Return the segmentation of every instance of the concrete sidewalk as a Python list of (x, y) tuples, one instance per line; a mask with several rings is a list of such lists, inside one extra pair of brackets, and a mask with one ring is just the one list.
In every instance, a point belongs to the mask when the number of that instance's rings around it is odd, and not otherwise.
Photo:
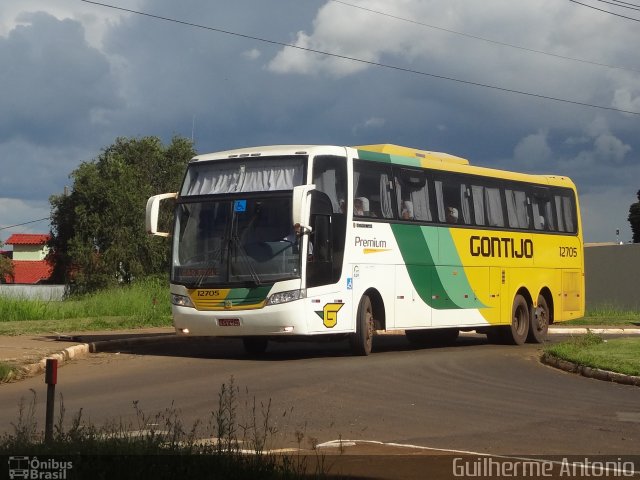
[[(137, 344), (163, 343), (185, 341), (189, 338), (176, 336), (173, 327), (162, 327), (127, 330), (80, 332), (62, 335), (54, 334), (7, 336), (0, 336), (0, 361), (18, 368), (17, 378), (32, 376), (43, 372), (47, 358), (57, 358), (59, 366), (71, 360), (105, 349), (122, 348)], [(612, 328), (604, 326), (593, 326), (588, 328), (592, 333), (623, 335), (640, 334), (640, 328)], [(552, 325), (549, 330), (550, 335), (579, 335), (587, 332), (587, 327), (579, 327), (559, 325)], [(5, 379), (0, 379), (0, 383), (15, 380), (16, 376)], [(402, 334), (401, 330), (388, 334)]]
[(111, 347), (128, 346), (138, 343), (145, 343), (179, 341), (181, 337), (176, 337), (174, 327), (164, 327), (109, 331), (94, 331), (60, 335), (56, 334), (43, 334), (8, 336), (0, 336), (0, 361), (18, 368), (16, 376), (6, 379), (0, 379), (0, 383), (38, 374), (44, 372), (47, 358), (57, 358), (59, 366), (71, 360), (84, 357), (90, 353), (99, 351), (107, 345)]

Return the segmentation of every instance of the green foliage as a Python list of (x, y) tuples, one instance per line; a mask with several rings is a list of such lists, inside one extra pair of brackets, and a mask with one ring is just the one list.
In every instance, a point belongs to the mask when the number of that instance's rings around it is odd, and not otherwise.
[(640, 190), (637, 192), (638, 202), (634, 203), (630, 206), (628, 220), (630, 223), (633, 236), (633, 243), (640, 243)]
[(563, 322), (558, 325), (583, 325), (620, 327), (640, 325), (640, 311), (624, 310), (614, 305), (608, 305), (604, 304), (598, 306), (589, 308), (585, 313), (584, 317)]
[(143, 280), (137, 280), (128, 285), (113, 287), (95, 292), (72, 296), (62, 301), (45, 301), (35, 299), (0, 297), (0, 334), (11, 335), (40, 333), (50, 331), (65, 332), (91, 330), (107, 330), (171, 325), (171, 312), (168, 291), (168, 280), (150, 277)]
[(565, 342), (551, 345), (545, 348), (545, 352), (549, 353), (559, 358), (584, 366), (631, 375), (640, 375), (640, 338), (622, 338), (606, 339), (589, 331), (586, 335), (576, 336)]
[(38, 430), (36, 407), (38, 403), (34, 389), (30, 401), (21, 398), (17, 419), (12, 425), (14, 431), (0, 436), (0, 455), (13, 455), (19, 451), (21, 455), (56, 456), (58, 461), (70, 461), (74, 478), (151, 478), (158, 479), (189, 478), (278, 479), (327, 478), (323, 463), (319, 462), (315, 472), (308, 472), (305, 457), (275, 453), (265, 449), (265, 445), (278, 433), (271, 411), (271, 401), (259, 403), (262, 407), (258, 412), (255, 398), (242, 404), (239, 390), (232, 376), (228, 384), (223, 384), (218, 395), (217, 410), (212, 411), (208, 425), (198, 420), (189, 428), (182, 422), (179, 410), (173, 405), (153, 415), (145, 414), (138, 401), (134, 401), (135, 421), (109, 421), (102, 426), (93, 425), (86, 420), (81, 409), (67, 422), (65, 418), (66, 413), (62, 396), (57, 403), (59, 413), (54, 425), (50, 442), (43, 441), (44, 435)]
[[(137, 139), (119, 138), (92, 161), (83, 163), (70, 175), (74, 183), (70, 194), (50, 197), (52, 225), (51, 255), (55, 266), (54, 277), (56, 281), (70, 284), (75, 292), (90, 292), (118, 283), (129, 283), (135, 278), (163, 274), (167, 271), (169, 259), (169, 247), (166, 240), (148, 236), (144, 230), (145, 207), (148, 197), (160, 193), (177, 191), (187, 164), (195, 153), (190, 140), (176, 136), (166, 148), (157, 137), (145, 137)], [(161, 213), (161, 224), (167, 229), (172, 213), (166, 210)]]
[[(0, 255), (0, 283), (4, 283), (6, 277), (13, 278), (13, 265), (10, 259), (4, 256), (5, 255)], [(0, 248), (1, 250), (4, 244), (0, 241)]]

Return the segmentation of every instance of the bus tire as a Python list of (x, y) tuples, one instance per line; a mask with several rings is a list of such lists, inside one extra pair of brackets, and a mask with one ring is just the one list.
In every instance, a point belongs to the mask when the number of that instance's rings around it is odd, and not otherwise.
[(529, 332), (527, 341), (531, 343), (543, 343), (547, 338), (549, 325), (550, 313), (548, 305), (544, 296), (539, 294), (537, 302), (537, 307), (531, 309)]
[(511, 324), (510, 327), (510, 335), (508, 335), (508, 343), (518, 345), (524, 344), (529, 333), (530, 315), (530, 310), (529, 305), (525, 298), (521, 295), (517, 294), (514, 299), (512, 310)]
[(244, 348), (246, 353), (250, 355), (260, 355), (265, 353), (268, 345), (268, 339), (265, 337), (243, 337), (242, 339)]
[(362, 356), (366, 356), (370, 354), (372, 349), (372, 342), (374, 330), (374, 323), (372, 303), (368, 295), (363, 295), (360, 301), (358, 308), (356, 322), (356, 331), (349, 336), (351, 350), (354, 355)]

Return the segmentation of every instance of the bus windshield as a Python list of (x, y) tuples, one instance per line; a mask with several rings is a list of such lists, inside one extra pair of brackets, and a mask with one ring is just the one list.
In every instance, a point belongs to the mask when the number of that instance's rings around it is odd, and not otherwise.
[(299, 238), (293, 233), (291, 216), (292, 206), (291, 191), (283, 194), (233, 198), (218, 199), (214, 197), (204, 199), (181, 201), (176, 208), (176, 221), (174, 233), (171, 282), (193, 288), (226, 285), (260, 285), (282, 280), (300, 277), (300, 265)]

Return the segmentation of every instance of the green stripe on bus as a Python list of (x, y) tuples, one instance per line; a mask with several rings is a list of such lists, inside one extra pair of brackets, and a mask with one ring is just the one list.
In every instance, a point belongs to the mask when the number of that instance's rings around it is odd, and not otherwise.
[(364, 160), (408, 166), (415, 167), (421, 167), (421, 160), (417, 158), (406, 157), (397, 155), (392, 155), (384, 153), (367, 151), (368, 150), (358, 150), (358, 155), (359, 159)]
[(266, 299), (267, 296), (272, 287), (271, 285), (267, 286), (261, 286), (253, 288), (235, 288), (230, 291), (225, 300), (230, 300), (234, 302), (234, 305), (241, 305), (258, 303)]
[(460, 259), (448, 229), (437, 227), (421, 227), (410, 225), (400, 225), (396, 224), (391, 226), (412, 283), (421, 299), (429, 306), (436, 309), (482, 308), (486, 307), (472, 295), (472, 289), (461, 265)]

